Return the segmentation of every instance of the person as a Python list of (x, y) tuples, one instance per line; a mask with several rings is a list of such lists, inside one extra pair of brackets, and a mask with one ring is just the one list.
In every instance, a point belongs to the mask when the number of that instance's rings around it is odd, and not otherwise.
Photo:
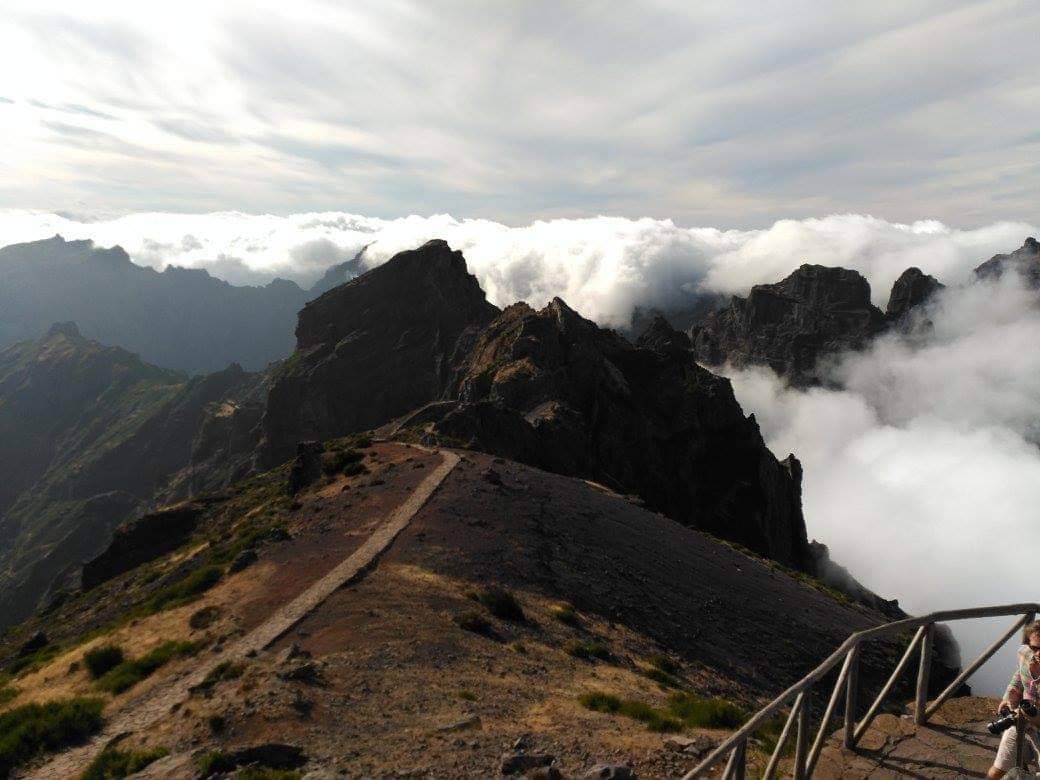
[[(1000, 717), (1017, 708), (1023, 698), (1040, 707), (1040, 620), (1026, 627), (1023, 633), (1023, 643), (1017, 654), (1017, 669), (1013, 674), (997, 712)], [(998, 780), (1015, 766), (1017, 747), (1017, 729), (1013, 726), (1003, 732), (994, 763), (986, 775), (987, 780)], [(1028, 723), (1026, 733), (1028, 737), (1036, 733), (1036, 722)], [(1034, 750), (1031, 739), (1027, 739), (1028, 750)]]

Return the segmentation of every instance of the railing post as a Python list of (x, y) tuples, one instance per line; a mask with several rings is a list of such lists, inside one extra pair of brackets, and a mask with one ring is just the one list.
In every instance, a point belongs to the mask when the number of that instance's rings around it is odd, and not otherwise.
[(855, 750), (855, 724), (858, 699), (860, 652), (861, 645), (858, 641), (849, 652), (849, 669), (847, 681), (845, 712), (844, 720), (845, 726), (843, 743), (844, 749)]
[(723, 780), (745, 780), (746, 776), (746, 755), (747, 739), (742, 739), (735, 745), (722, 775)]
[(921, 643), (915, 702), (915, 724), (919, 726), (927, 723), (928, 717), (926, 710), (928, 689), (930, 677), (931, 657), (935, 628), (935, 624), (928, 624)]
[(798, 713), (794, 767), (794, 780), (805, 780), (808, 776), (806, 769), (811, 724), (810, 719), (810, 699), (807, 690), (803, 694), (802, 704)]

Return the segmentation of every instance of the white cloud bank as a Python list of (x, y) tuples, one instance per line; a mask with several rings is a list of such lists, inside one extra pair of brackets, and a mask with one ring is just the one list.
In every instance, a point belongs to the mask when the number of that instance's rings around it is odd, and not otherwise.
[(435, 237), (462, 251), (492, 302), (502, 306), (522, 299), (539, 307), (556, 295), (603, 325), (627, 325), (634, 304), (679, 308), (701, 292), (744, 293), (752, 284), (776, 281), (804, 262), (859, 269), (871, 282), (875, 302), (884, 307), (893, 281), (912, 264), (950, 284), (965, 281), (976, 264), (997, 252), (1016, 248), (1037, 229), (1029, 224), (1006, 222), (966, 231), (931, 221), (901, 224), (862, 215), (846, 214), (814, 219), (780, 221), (765, 229), (741, 231), (679, 226), (668, 220), (604, 217), (539, 221), (513, 228), (490, 220), (459, 219), (446, 215), (381, 219), (338, 212), (296, 214), (284, 217), (233, 212), (204, 214), (137, 213), (111, 218), (91, 219), (28, 211), (0, 210), (0, 245), (43, 238), (59, 233), (68, 238), (91, 238), (101, 245), (121, 244), (136, 262), (161, 268), (169, 264), (208, 268), (213, 274), (236, 283), (256, 283), (280, 274), (309, 285), (328, 265), (348, 259), (367, 244), (366, 261), (370, 266)]
[[(771, 448), (780, 455), (795, 451), (805, 465), (804, 508), (810, 534), (830, 545), (832, 556), (869, 587), (884, 595), (898, 596), (903, 607), (913, 613), (970, 606), (1040, 600), (1032, 551), (1040, 517), (1040, 349), (1040, 298), (1010, 277), (999, 284), (977, 284), (949, 290), (939, 297), (932, 313), (934, 330), (923, 342), (887, 335), (865, 353), (846, 356), (834, 369), (845, 390), (792, 390), (765, 369), (732, 373), (737, 395), (745, 409), (755, 412)], [(954, 625), (967, 662), (1000, 633), (1011, 619)], [(1010, 649), (984, 668), (973, 682), (986, 693), (998, 693), (1013, 668)]]

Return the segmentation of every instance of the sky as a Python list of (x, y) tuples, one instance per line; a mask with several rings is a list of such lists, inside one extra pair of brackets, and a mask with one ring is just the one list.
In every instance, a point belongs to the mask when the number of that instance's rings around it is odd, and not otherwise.
[(0, 207), (106, 217), (135, 212), (240, 212), (277, 215), (337, 211), (383, 218), (447, 213), (515, 226), (546, 219), (606, 216), (667, 218), (680, 225), (752, 229), (780, 220), (858, 212), (901, 223), (932, 219), (967, 229), (1003, 220), (1031, 220), (1040, 197), (1040, 79), (1036, 79), (1040, 7), (1034, 0), (840, 3), (792, 2), (497, 2), (234, 2), (145, 3), (113, 1), (0, 0), (0, 120), (5, 142), (0, 164)]

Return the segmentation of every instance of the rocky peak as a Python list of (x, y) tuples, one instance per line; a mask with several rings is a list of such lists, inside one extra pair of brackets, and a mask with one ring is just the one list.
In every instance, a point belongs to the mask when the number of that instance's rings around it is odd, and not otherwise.
[(688, 332), (698, 359), (712, 366), (728, 362), (739, 366), (751, 364), (767, 365), (797, 383), (811, 383), (818, 380), (815, 371), (818, 360), (824, 355), (862, 347), (886, 326), (884, 314), (871, 303), (869, 282), (854, 270), (813, 265), (803, 265), (781, 282), (754, 286), (746, 299), (735, 295), (729, 306), (711, 314)]
[(691, 346), (690, 338), (684, 333), (673, 328), (665, 317), (659, 314), (653, 318), (650, 324), (638, 338), (636, 342), (637, 346), (644, 347), (663, 352), (667, 352), (675, 350), (689, 350)]
[(75, 322), (69, 321), (55, 323), (48, 329), (44, 338), (46, 340), (59, 336), (63, 336), (70, 339), (77, 340), (83, 339), (79, 330)]
[(1033, 237), (1028, 237), (1020, 248), (1009, 254), (997, 254), (974, 269), (975, 277), (981, 280), (992, 280), (1001, 278), (1008, 270), (1018, 273), (1029, 286), (1035, 288), (1040, 288), (1040, 243)]
[(886, 317), (894, 321), (902, 321), (910, 314), (911, 310), (927, 301), (933, 294), (946, 287), (932, 276), (923, 273), (919, 268), (911, 267), (902, 273), (893, 286), (886, 309)]
[(500, 313), (486, 298), (475, 277), (468, 272), (463, 256), (441, 240), (433, 240), (416, 249), (401, 252), (382, 265), (323, 294), (306, 305), (298, 317), (296, 353), (275, 374), (264, 419), (262, 463), (273, 464), (291, 457), (299, 440), (321, 440), (375, 427), (441, 397), (481, 327)]
[[(781, 465), (765, 446), (753, 418), (745, 418), (727, 381), (698, 366), (687, 349), (635, 347), (612, 330), (601, 329), (557, 299), (538, 312), (525, 304), (512, 305), (485, 327), (461, 370), (454, 392), (459, 401), (424, 410), (435, 418), (432, 430), (478, 449), (556, 472), (593, 479), (623, 493), (636, 495), (650, 506), (685, 524), (699, 527), (795, 567), (809, 565), (800, 503), (800, 469), (794, 461)], [(653, 330), (669, 343), (682, 343), (682, 337), (664, 323)]]

